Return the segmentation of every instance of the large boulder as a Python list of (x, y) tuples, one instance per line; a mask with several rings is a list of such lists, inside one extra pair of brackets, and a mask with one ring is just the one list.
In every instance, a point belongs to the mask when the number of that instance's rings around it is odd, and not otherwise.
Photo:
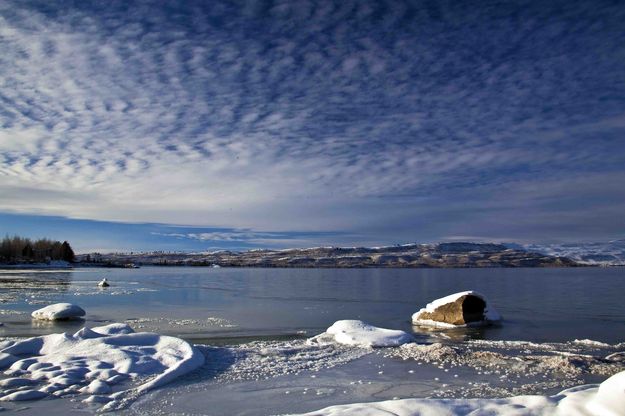
[(489, 303), (483, 295), (474, 291), (466, 291), (447, 296), (429, 303), (426, 307), (413, 314), (412, 319), (413, 324), (420, 325), (446, 327), (471, 326), (485, 325), (500, 321), (501, 317)]
[(32, 312), (31, 316), (35, 319), (42, 320), (65, 320), (81, 318), (85, 315), (85, 311), (80, 307), (76, 305), (68, 303), (56, 303), (58, 304), (53, 304)]

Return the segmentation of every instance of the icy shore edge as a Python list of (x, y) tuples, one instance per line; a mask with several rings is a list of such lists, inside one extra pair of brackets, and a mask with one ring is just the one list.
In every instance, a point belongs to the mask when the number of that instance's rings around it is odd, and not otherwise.
[(303, 416), (345, 416), (349, 415), (368, 416), (458, 416), (462, 415), (517, 416), (619, 416), (625, 415), (625, 371), (611, 377), (599, 385), (584, 385), (565, 390), (554, 396), (545, 396), (531, 395), (497, 399), (408, 399), (332, 406), (316, 411), (299, 415)]

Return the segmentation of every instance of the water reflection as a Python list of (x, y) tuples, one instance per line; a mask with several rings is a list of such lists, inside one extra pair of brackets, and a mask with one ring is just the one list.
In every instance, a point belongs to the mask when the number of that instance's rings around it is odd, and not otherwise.
[(437, 341), (463, 342), (469, 340), (479, 340), (488, 339), (487, 334), (497, 329), (497, 325), (470, 327), (465, 327), (449, 328), (414, 325), (413, 324), (412, 329), (415, 334), (426, 336), (433, 338)]
[(14, 271), (4, 271), (0, 272), (0, 302), (5, 303), (14, 303), (27, 301), (31, 303), (37, 303), (38, 298), (52, 294), (64, 294), (68, 292), (72, 282), (72, 272), (62, 271), (63, 272), (56, 271), (52, 272), (46, 271), (26, 271), (16, 270)]
[(57, 288), (61, 290), (67, 290), (72, 281), (72, 272), (56, 272), (18, 271), (10, 271), (12, 272), (3, 271), (0, 275), (0, 289), (19, 289), (23, 290), (30, 289), (43, 289), (47, 290)]
[(30, 323), (30, 327), (35, 330), (55, 330), (49, 332), (72, 332), (72, 330), (78, 330), (85, 326), (85, 320), (81, 318), (77, 319), (52, 321), (32, 319)]

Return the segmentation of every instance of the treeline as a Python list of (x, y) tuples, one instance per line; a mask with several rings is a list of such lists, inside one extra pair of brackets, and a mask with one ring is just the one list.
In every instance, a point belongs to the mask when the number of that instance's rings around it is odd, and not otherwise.
[(6, 236), (0, 243), (0, 262), (5, 263), (33, 263), (46, 262), (54, 260), (63, 260), (72, 263), (75, 259), (75, 255), (73, 250), (67, 241), (61, 242), (44, 238), (44, 239), (33, 240), (17, 236), (12, 237)]

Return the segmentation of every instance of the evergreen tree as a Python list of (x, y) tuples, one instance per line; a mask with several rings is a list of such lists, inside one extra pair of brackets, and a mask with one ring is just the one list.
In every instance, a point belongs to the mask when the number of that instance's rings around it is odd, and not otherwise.
[(34, 251), (30, 243), (27, 243), (24, 247), (22, 251), (22, 257), (29, 259), (33, 259), (34, 257)]
[(60, 253), (60, 258), (65, 261), (70, 262), (74, 262), (75, 258), (75, 256), (74, 252), (71, 247), (67, 241), (65, 241), (61, 244)]
[(40, 262), (52, 260), (64, 260), (70, 262), (75, 261), (75, 255), (73, 250), (67, 241), (63, 242), (55, 241), (48, 239), (30, 240), (30, 239), (17, 236), (10, 237), (7, 235), (4, 239), (0, 240), (0, 263), (14, 263), (22, 261), (36, 262)]

